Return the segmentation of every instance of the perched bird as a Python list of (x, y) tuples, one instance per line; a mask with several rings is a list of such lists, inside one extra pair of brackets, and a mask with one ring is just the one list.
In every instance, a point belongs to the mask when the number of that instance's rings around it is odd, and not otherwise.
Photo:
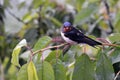
[(86, 36), (80, 31), (74, 27), (72, 26), (70, 22), (65, 22), (62, 27), (61, 31), (61, 35), (66, 42), (72, 44), (77, 44), (81, 43), (91, 45), (89, 46), (95, 47), (97, 45), (102, 45), (102, 43), (96, 41)]

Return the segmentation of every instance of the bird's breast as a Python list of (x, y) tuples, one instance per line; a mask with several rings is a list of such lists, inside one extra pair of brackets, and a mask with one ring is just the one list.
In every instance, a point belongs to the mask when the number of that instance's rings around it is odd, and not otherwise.
[(67, 37), (65, 36), (63, 32), (61, 32), (61, 35), (64, 40), (68, 43), (73, 44), (78, 44), (76, 42), (71, 40)]

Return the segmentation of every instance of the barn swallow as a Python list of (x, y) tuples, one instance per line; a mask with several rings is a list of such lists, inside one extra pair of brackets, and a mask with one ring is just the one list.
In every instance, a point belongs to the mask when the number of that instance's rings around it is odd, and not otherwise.
[(70, 22), (64, 22), (64, 23), (61, 30), (61, 35), (62, 37), (67, 43), (72, 44), (81, 44), (79, 43), (88, 44), (90, 46), (95, 47), (97, 45), (101, 45), (103, 44), (90, 38), (85, 35), (79, 30), (74, 27), (73, 28), (73, 24), (72, 26)]

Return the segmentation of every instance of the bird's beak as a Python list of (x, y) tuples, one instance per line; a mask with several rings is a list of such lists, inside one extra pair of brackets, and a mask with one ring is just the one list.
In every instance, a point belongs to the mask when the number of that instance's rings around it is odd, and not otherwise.
[(69, 29), (67, 26), (66, 28), (67, 32)]
[(64, 32), (67, 32), (71, 30), (71, 28), (69, 27), (64, 27)]

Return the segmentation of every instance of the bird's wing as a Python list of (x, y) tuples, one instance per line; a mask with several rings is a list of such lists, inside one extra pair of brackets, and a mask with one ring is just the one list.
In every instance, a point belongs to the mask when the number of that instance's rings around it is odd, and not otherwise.
[(94, 40), (86, 36), (80, 31), (75, 28), (69, 32), (65, 33), (65, 36), (70, 38), (72, 40), (78, 43), (85, 43), (89, 45), (95, 47), (93, 46), (100, 45), (101, 45), (101, 43)]
[(89, 45), (94, 47), (94, 46), (98, 45), (102, 45), (102, 43), (96, 41), (86, 36), (85, 36), (82, 41), (84, 41), (81, 43), (85, 43)]
[(80, 39), (81, 41), (83, 37), (84, 39), (84, 34), (80, 31), (75, 28), (73, 28), (70, 32), (66, 32), (65, 35), (65, 36), (78, 43), (79, 43)]

